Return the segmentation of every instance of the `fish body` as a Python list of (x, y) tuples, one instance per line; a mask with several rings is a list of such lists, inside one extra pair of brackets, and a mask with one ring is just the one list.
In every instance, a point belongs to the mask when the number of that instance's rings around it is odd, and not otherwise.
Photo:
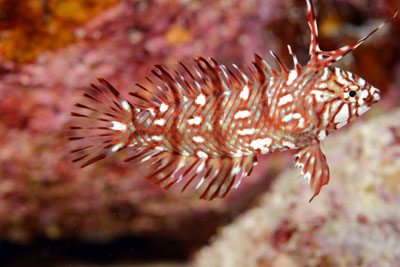
[(383, 25), (395, 18), (396, 14), (365, 37), (355, 43), (333, 51), (323, 51), (318, 47), (317, 26), (311, 0), (306, 0), (308, 9), (308, 20), (311, 31), (310, 60), (304, 67), (300, 65), (289, 45), (289, 52), (293, 58), (294, 68), (290, 71), (275, 54), (270, 52), (281, 69), (273, 69), (261, 56), (255, 55), (253, 67), (243, 70), (235, 65), (229, 66), (220, 65), (214, 60), (200, 57), (190, 64), (181, 63), (173, 71), (162, 65), (156, 65), (144, 84), (137, 84), (137, 88), (129, 93), (133, 99), (129, 102), (107, 81), (100, 78), (98, 85), (93, 84), (84, 94), (82, 101), (76, 104), (77, 111), (70, 114), (76, 119), (69, 125), (70, 142), (76, 145), (70, 152), (74, 157), (73, 161), (84, 167), (121, 150), (127, 150), (128, 156), (123, 162), (142, 168), (144, 176), (167, 189), (177, 185), (181, 191), (200, 192), (200, 197), (209, 200), (226, 195), (231, 189), (239, 187), (242, 177), (249, 176), (257, 160), (257, 155), (293, 149), (297, 149), (295, 156), (296, 165), (315, 190), (313, 199), (329, 180), (329, 170), (325, 156), (320, 147), (320, 142), (333, 131), (342, 127), (367, 111), (380, 97), (379, 90), (352, 73), (330, 66), (358, 46)]

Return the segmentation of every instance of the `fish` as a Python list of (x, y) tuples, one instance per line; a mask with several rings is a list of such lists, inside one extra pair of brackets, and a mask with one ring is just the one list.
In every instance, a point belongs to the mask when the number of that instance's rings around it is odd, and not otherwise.
[(188, 192), (206, 200), (225, 197), (232, 189), (238, 188), (244, 177), (250, 176), (259, 155), (288, 150), (296, 150), (294, 157), (295, 165), (314, 191), (310, 203), (320, 192), (322, 187), (329, 183), (330, 175), (326, 157), (321, 148), (321, 142), (332, 132), (344, 126), (370, 109), (380, 98), (380, 91), (357, 75), (332, 65), (356, 48), (382, 27), (396, 18), (398, 11), (360, 40), (332, 51), (320, 50), (317, 24), (312, 0), (306, 0), (308, 24), (311, 34), (309, 50), (310, 60), (304, 65), (300, 64), (289, 44), (288, 49), (293, 61), (293, 68), (289, 69), (274, 52), (269, 51), (277, 64), (274, 68), (264, 59), (255, 53), (251, 67), (241, 68), (234, 64), (226, 66), (211, 58), (198, 57), (188, 64), (180, 62), (173, 68), (163, 65), (155, 65), (142, 83), (138, 83), (129, 94), (130, 100), (125, 97), (105, 79), (100, 78), (83, 92), (83, 96), (70, 114), (72, 118), (68, 128), (68, 140), (73, 146), (69, 152), (73, 163), (83, 168), (122, 150), (127, 151), (123, 163), (140, 170), (141, 175), (165, 189), (175, 188), (180, 193)]

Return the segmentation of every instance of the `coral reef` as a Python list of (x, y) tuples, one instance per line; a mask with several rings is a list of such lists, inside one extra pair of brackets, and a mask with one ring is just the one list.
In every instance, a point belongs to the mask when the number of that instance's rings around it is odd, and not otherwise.
[(400, 141), (399, 137), (400, 123), (400, 110), (397, 109), (389, 113), (351, 127), (344, 132), (336, 134), (327, 139), (323, 146), (330, 164), (331, 174), (331, 182), (313, 202), (308, 203), (311, 193), (306, 182), (298, 178), (297, 170), (289, 170), (281, 174), (274, 182), (269, 192), (265, 193), (256, 207), (241, 215), (238, 220), (221, 230), (210, 246), (203, 248), (198, 254), (192, 266), (358, 266), (397, 266), (400, 261), (400, 229), (399, 225), (400, 217)]
[(79, 32), (74, 30), (79, 26), (83, 24), (100, 12), (118, 2), (118, 0), (102, 0), (98, 1), (88, 0), (77, 0), (73, 1), (69, 0), (48, 0), (44, 1), (38, 0), (32, 0), (30, 1), (0, 1), (0, 11), (2, 15), (0, 19), (0, 38), (1, 42), (0, 51), (6, 59), (18, 62), (27, 62), (32, 61), (42, 52), (49, 49), (54, 49), (62, 47), (74, 41)]

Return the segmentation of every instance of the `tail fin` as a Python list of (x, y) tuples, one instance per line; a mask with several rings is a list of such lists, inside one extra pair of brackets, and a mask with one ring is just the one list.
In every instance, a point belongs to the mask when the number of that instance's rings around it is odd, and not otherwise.
[(83, 97), (81, 102), (75, 104), (76, 111), (71, 112), (72, 120), (68, 127), (68, 139), (73, 147), (69, 152), (72, 156), (72, 162), (78, 164), (82, 168), (106, 157), (110, 154), (121, 150), (127, 147), (131, 133), (134, 129), (132, 122), (133, 108), (132, 104), (125, 100), (115, 88), (104, 79), (98, 78), (100, 85), (91, 84), (89, 89), (83, 93)]

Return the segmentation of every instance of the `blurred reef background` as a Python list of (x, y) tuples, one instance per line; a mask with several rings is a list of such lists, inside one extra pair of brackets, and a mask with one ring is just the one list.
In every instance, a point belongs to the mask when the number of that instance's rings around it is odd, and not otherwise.
[[(280, 153), (261, 157), (253, 173), (240, 188), (224, 199), (210, 202), (182, 197), (165, 192), (141, 177), (140, 172), (119, 165), (122, 155), (117, 155), (83, 169), (75, 169), (68, 160), (65, 130), (71, 108), (84, 88), (98, 77), (104, 77), (126, 95), (136, 82), (142, 81), (153, 65), (159, 63), (172, 65), (181, 60), (189, 61), (198, 56), (209, 56), (224, 64), (250, 65), (255, 52), (271, 61), (268, 51), (273, 49), (290, 67), (291, 61), (285, 45), (290, 44), (303, 64), (307, 61), (309, 38), (305, 0), (0, 0), (0, 266), (293, 266), (400, 266), (400, 219), (400, 19), (387, 25), (353, 53), (345, 57), (338, 65), (361, 76), (382, 91), (382, 101), (362, 118), (329, 137), (324, 145), (331, 171), (331, 182), (312, 203), (307, 202), (313, 192), (293, 168), (291, 153)], [(400, 0), (371, 1), (367, 0), (314, 0), (319, 26), (321, 47), (326, 50), (335, 49), (361, 38), (400, 7)]]

